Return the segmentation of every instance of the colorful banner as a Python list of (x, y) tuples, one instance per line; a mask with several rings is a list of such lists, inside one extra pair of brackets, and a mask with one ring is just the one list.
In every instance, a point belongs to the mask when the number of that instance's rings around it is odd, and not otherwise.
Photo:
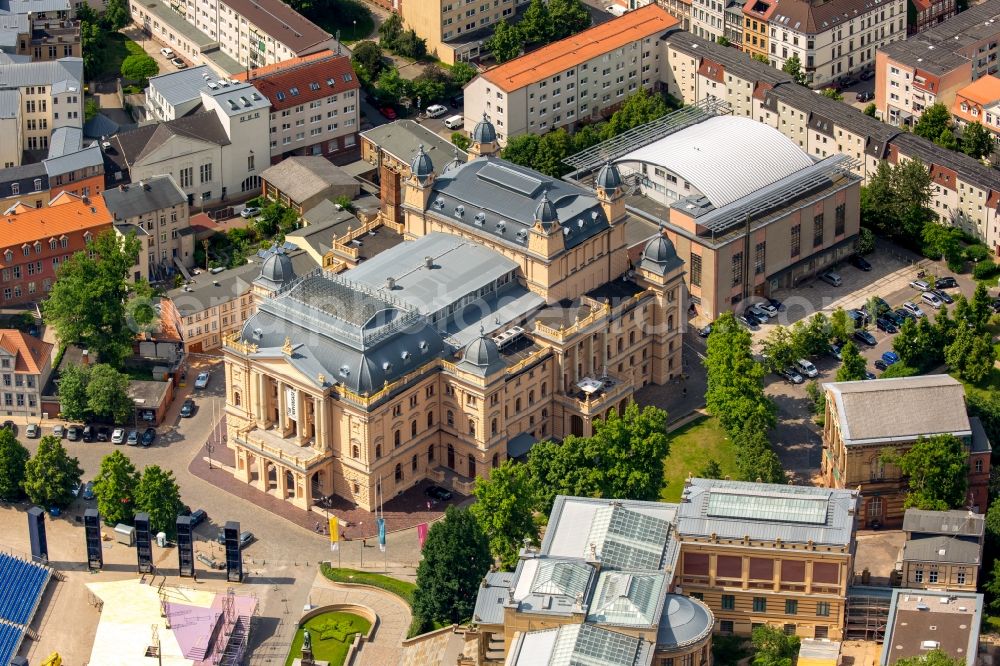
[(385, 523), (384, 519), (380, 517), (381, 518), (377, 518), (378, 538), (379, 547), (381, 552), (385, 552), (386, 544), (386, 536)]
[(339, 519), (335, 516), (331, 516), (329, 519), (329, 529), (330, 535), (331, 551), (337, 551), (339, 546)]
[(417, 525), (417, 534), (418, 538), (419, 546), (422, 549), (425, 543), (427, 537), (428, 529), (428, 523), (422, 523)]

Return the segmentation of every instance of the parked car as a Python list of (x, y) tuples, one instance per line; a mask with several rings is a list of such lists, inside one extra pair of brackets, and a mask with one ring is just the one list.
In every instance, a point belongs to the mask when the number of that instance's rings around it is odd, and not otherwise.
[(856, 98), (858, 102), (866, 102), (870, 101), (874, 98), (874, 94), (869, 91), (862, 91), (857, 94)]
[(179, 415), (183, 418), (189, 418), (193, 416), (195, 409), (195, 402), (191, 399), (186, 399), (183, 404)]
[(870, 346), (874, 346), (878, 343), (873, 336), (869, 332), (864, 330), (859, 329), (854, 331), (854, 338), (859, 341)]
[(379, 109), (383, 116), (389, 120), (394, 120), (398, 117), (395, 111), (391, 106), (385, 106)]
[(139, 433), (135, 430), (129, 430), (126, 441), (128, 446), (138, 446), (139, 442)]
[(921, 296), (921, 300), (925, 303), (936, 309), (940, 309), (944, 304), (943, 302), (937, 295), (930, 292), (924, 292)]
[(862, 328), (870, 322), (870, 318), (867, 313), (867, 312), (861, 309), (851, 309), (847, 311), (847, 315), (853, 320), (855, 327)]
[(245, 548), (255, 541), (255, 537), (253, 533), (249, 531), (243, 531), (240, 535), (239, 544), (241, 549)]
[(777, 316), (778, 312), (778, 307), (772, 304), (768, 301), (764, 301), (759, 303), (755, 304), (755, 306), (758, 310), (762, 310), (770, 318)]
[(881, 358), (889, 365), (895, 364), (900, 361), (900, 358), (896, 352), (892, 351), (887, 351), (882, 354)]
[(83, 490), (82, 495), (83, 499), (87, 500), (91, 500), (95, 498), (94, 489), (94, 481), (88, 481), (85, 486)]
[(194, 386), (197, 389), (202, 389), (206, 388), (209, 382), (210, 378), (210, 373), (206, 371), (198, 374)]
[(865, 379), (869, 380), (873, 380), (876, 379), (876, 375), (875, 375), (869, 371), (865, 370)]
[(53, 436), (59, 439), (63, 438), (65, 434), (65, 429), (63, 425), (57, 425), (53, 427)]
[(887, 316), (880, 316), (876, 321), (876, 326), (878, 329), (890, 334), (894, 334), (899, 331), (894, 323)]
[(775, 315), (770, 315), (767, 310), (763, 309), (760, 305), (752, 305), (747, 310), (754, 315), (760, 323), (766, 323), (770, 317)]
[(82, 438), (84, 442), (92, 442), (96, 440), (96, 427), (90, 424), (88, 424), (83, 427)]
[(101, 442), (105, 442), (109, 441), (110, 437), (110, 429), (106, 426), (101, 426), (97, 428), (96, 440)]
[(818, 376), (818, 371), (814, 365), (809, 361), (805, 359), (798, 359), (795, 363), (795, 369), (809, 378), (813, 378)]
[(141, 436), (141, 444), (143, 447), (147, 447), (151, 446), (154, 442), (156, 437), (156, 433), (155, 429), (150, 427), (144, 430)]
[(248, 219), (255, 216), (259, 215), (261, 210), (259, 207), (252, 206), (248, 206), (240, 212), (240, 216), (245, 219)]
[(922, 292), (930, 291), (930, 285), (927, 281), (923, 280), (913, 280), (908, 285)]
[(177, 57), (171, 59), (171, 63), (175, 68), (179, 69), (183, 69), (187, 68), (187, 63), (181, 59)]
[(800, 373), (794, 368), (790, 367), (782, 370), (780, 374), (788, 381), (793, 384), (801, 384), (805, 381)]
[(885, 371), (888, 367), (888, 364), (880, 358), (875, 360), (874, 365), (875, 368), (881, 371)]
[(460, 107), (464, 107), (464, 95), (460, 94), (452, 97), (449, 101), (452, 107), (458, 108)]
[(35, 424), (28, 424), (26, 431), (26, 437), (31, 439), (38, 438), (40, 434), (41, 429), (39, 425)]
[(916, 321), (917, 317), (914, 313), (904, 308), (900, 308), (895, 311), (896, 315), (904, 321), (908, 319), (911, 320)]
[(436, 118), (445, 115), (449, 109), (445, 106), (440, 104), (435, 104), (430, 106), (426, 110), (426, 114), (428, 118)]
[(191, 524), (191, 528), (195, 527), (202, 522), (207, 518), (207, 513), (202, 509), (197, 509), (190, 514)]
[(863, 271), (867, 272), (872, 270), (871, 264), (859, 254), (853, 254), (850, 259), (850, 263), (857, 268)]
[(5, 420), (0, 427), (11, 430), (12, 434), (17, 435), (18, 431), (18, 426), (11, 420)]
[(167, 47), (160, 48), (160, 53), (165, 57), (169, 59), (176, 57), (172, 49)]
[(842, 278), (836, 273), (832, 271), (827, 271), (819, 275), (819, 277), (821, 280), (835, 287), (838, 287), (842, 285)]
[(124, 428), (115, 428), (112, 434), (111, 439), (111, 443), (114, 444), (119, 445), (124, 443), (126, 435)]
[(946, 304), (953, 304), (954, 300), (947, 293), (939, 289), (935, 289), (928, 293), (932, 293), (935, 295), (942, 301)]
[[(763, 322), (761, 320), (752, 310), (748, 308), (744, 313), (743, 318), (747, 320), (752, 326), (756, 326)], [(766, 321), (766, 316), (763, 321), (767, 322)]]
[(901, 327), (906, 318), (900, 315), (896, 312), (892, 310), (889, 310), (882, 315), (887, 318), (893, 322), (897, 328)]
[(76, 425), (72, 425), (67, 428), (67, 439), (70, 441), (79, 441), (81, 437), (82, 433), (82, 427)]
[(71, 486), (71, 493), (73, 497), (78, 497), (81, 492), (83, 487), (81, 483), (77, 482)]
[(916, 303), (909, 301), (903, 303), (902, 309), (903, 309), (909, 312), (916, 318), (920, 318), (925, 316), (923, 311)]
[(870, 80), (875, 78), (875, 73), (873, 69), (869, 69), (871, 70), (866, 70), (860, 74), (859, 78), (862, 80)]
[(424, 490), (425, 496), (437, 501), (447, 501), (452, 499), (453, 495), (451, 491), (439, 485), (431, 485)]
[(756, 330), (758, 327), (758, 323), (755, 318), (753, 321), (744, 316), (740, 316), (736, 318), (740, 324), (752, 330)]
[(958, 284), (956, 280), (953, 276), (945, 276), (935, 279), (935, 289), (944, 289), (957, 288)]
[(778, 299), (772, 297), (767, 299), (768, 304), (775, 308), (778, 312), (786, 310), (782, 302)]
[(842, 360), (842, 345), (838, 343), (839, 344), (830, 344), (828, 353), (837, 360)]

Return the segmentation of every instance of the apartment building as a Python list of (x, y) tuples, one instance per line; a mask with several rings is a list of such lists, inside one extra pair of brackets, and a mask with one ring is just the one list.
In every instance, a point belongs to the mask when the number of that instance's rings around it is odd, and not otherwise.
[(667, 66), (661, 59), (659, 36), (668, 29), (678, 24), (678, 20), (656, 5), (651, 4), (546, 46), (487, 71), (473, 79), (465, 88), (465, 129), (470, 132), (485, 114), (496, 128), (497, 141), (504, 146), (508, 137), (528, 133), (540, 134), (561, 127), (573, 128), (578, 122), (593, 122), (610, 114), (638, 89), (654, 90), (662, 76), (660, 69)]
[(318, 53), (251, 70), (236, 76), (235, 80), (248, 81), (270, 101), (270, 158), (273, 165), (290, 156), (322, 155), (334, 159), (357, 150), (357, 137), (360, 127), (360, 83), (351, 65), (350, 57), (325, 50)]
[(7, 306), (26, 304), (43, 300), (54, 283), (60, 265), (74, 253), (85, 249), (87, 242), (103, 232), (112, 229), (112, 217), (100, 197), (80, 197), (64, 192), (53, 198), (47, 207), (37, 208), (20, 205), (4, 212), (5, 223), (0, 234), (0, 301)]
[(142, 126), (119, 133), (110, 138), (111, 147), (106, 152), (107, 157), (134, 182), (166, 174), (171, 176), (188, 198), (189, 205), (204, 206), (222, 201), (246, 199), (259, 193), (261, 184), (260, 173), (269, 163), (269, 102), (251, 84), (222, 79), (208, 82), (199, 92), (201, 111), (171, 121)]
[[(822, 476), (827, 488), (859, 488), (863, 499), (858, 515), (859, 524), (867, 527), (898, 526), (903, 523), (907, 482), (898, 466), (884, 461), (882, 453), (888, 447), (902, 455), (921, 437), (948, 433), (960, 439), (968, 452), (969, 480), (967, 506), (974, 511), (982, 511), (987, 505), (991, 445), (978, 418), (968, 416), (963, 385), (949, 375), (929, 375), (871, 381), (837, 382), (824, 384), (826, 398), (826, 417), (823, 436)], [(888, 413), (908, 414), (906, 418), (886, 419)], [(912, 410), (911, 405), (922, 405), (919, 411)]]
[(53, 345), (15, 329), (1, 329), (0, 334), (0, 376), (3, 382), (1, 410), (5, 416), (39, 417), (41, 413), (41, 393), (47, 382), (51, 371)]
[(876, 59), (876, 79), (875, 102), (880, 118), (893, 125), (914, 124), (927, 106), (940, 102), (951, 108), (958, 90), (983, 76), (998, 73), (997, 46), (1000, 41), (1000, 0), (986, 0), (951, 18), (908, 39), (880, 47)]
[(152, 281), (164, 280), (172, 275), (178, 265), (189, 268), (194, 265), (195, 238), (189, 224), (189, 206), (187, 197), (170, 175), (161, 175), (129, 185), (123, 184), (105, 191), (102, 196), (109, 211), (113, 216), (116, 226), (128, 225), (145, 231), (143, 251), (147, 256), (150, 273), (145, 277)]
[(773, 66), (780, 69), (790, 57), (798, 56), (808, 86), (821, 87), (874, 66), (877, 49), (906, 38), (906, 0), (832, 0), (820, 3), (803, 0), (774, 1), (770, 0), (748, 0), (744, 6), (745, 23), (743, 48), (749, 53), (765, 55)]
[[(985, 75), (957, 91), (951, 109), (953, 118), (957, 126), (964, 129), (968, 124), (979, 123), (992, 132), (995, 144), (994, 153), (1000, 148), (1000, 78), (992, 75)], [(999, 158), (995, 154), (990, 156), (995, 161)]]
[(663, 85), (669, 93), (689, 104), (705, 100), (720, 100), (726, 102), (734, 115), (746, 116), (770, 125), (789, 137), (812, 157), (823, 158), (841, 152), (849, 157), (855, 173), (865, 179), (869, 178), (883, 159), (892, 163), (908, 159), (918, 159), (929, 168), (933, 181), (931, 208), (940, 222), (958, 226), (1000, 251), (1000, 229), (996, 208), (1000, 200), (1000, 173), (964, 154), (942, 148), (931, 142), (872, 118), (849, 106), (814, 93), (793, 83), (787, 75), (737, 52), (681, 31), (673, 31), (663, 39), (668, 64)]
[(933, 27), (955, 16), (957, 9), (955, 0), (908, 0), (908, 34), (913, 35)]
[(973, 592), (948, 592), (905, 589), (893, 589), (892, 593), (881, 653), (877, 666), (892, 666), (904, 659), (924, 659), (931, 649), (940, 650), (946, 658), (964, 666), (976, 666), (979, 662), (980, 629), (983, 625), (984, 595)]
[(728, 0), (724, 15), (724, 37), (729, 41), (730, 45), (736, 48), (742, 48), (745, 25), (745, 18), (743, 12), (743, 5), (737, 0)]
[(13, 56), (21, 56), (35, 62), (50, 61), (66, 57), (81, 57), (80, 32), (80, 22), (74, 18), (75, 12), (68, 0), (13, 0), (0, 6), (0, 52)]
[(415, 0), (405, 1), (393, 0), (392, 6), (387, 8), (400, 14), (406, 27), (414, 30), (418, 36), (426, 40), (428, 52), (447, 64), (474, 59), (481, 54), (484, 42), (492, 35), (492, 26), (501, 20), (513, 22), (518, 12), (528, 5), (530, 0), (482, 0), (478, 2), (471, 0)]
[[(248, 67), (261, 67), (336, 47), (335, 40), (327, 33), (280, 0), (192, 0), (168, 3), (157, 0), (131, 0), (130, 10), (133, 20), (161, 43), (176, 50), (196, 65), (209, 64), (226, 77)], [(219, 58), (211, 52), (219, 50), (226, 58)]]
[[(686, 30), (691, 29), (691, 24), (693, 13), (693, 0), (656, 0), (656, 3), (677, 19), (678, 19), (680, 27)], [(651, 4), (647, 2), (643, 4)]]
[(983, 564), (984, 529), (985, 521), (983, 515), (969, 511), (932, 511), (909, 508), (905, 511), (902, 528), (906, 538), (900, 557), (902, 562), (901, 583), (903, 587), (918, 589), (931, 589), (976, 592), (979, 569)]
[(100, 147), (96, 141), (84, 146), (82, 129), (72, 127), (62, 127), (55, 130), (52, 135), (47, 158), (42, 161), (48, 180), (50, 198), (63, 191), (83, 196), (97, 196), (104, 190), (105, 182), (104, 158)]
[[(15, 117), (21, 128), (11, 136), (20, 136), (20, 151), (9, 149), (0, 150), (5, 165), (13, 162), (12, 167), (22, 164), (21, 151), (36, 151), (37, 158), (43, 158), (48, 149), (51, 132), (61, 127), (82, 128), (84, 120), (82, 83), (83, 79), (83, 62), (78, 56), (45, 62), (10, 62), (0, 64), (0, 116), (5, 126), (15, 125), (10, 120)], [(9, 146), (14, 142), (3, 141)]]
[(683, 26), (694, 34), (708, 40), (717, 41), (726, 34), (726, 21), (725, 12), (731, 4), (736, 4), (736, 0), (691, 0), (690, 11), (690, 28)]

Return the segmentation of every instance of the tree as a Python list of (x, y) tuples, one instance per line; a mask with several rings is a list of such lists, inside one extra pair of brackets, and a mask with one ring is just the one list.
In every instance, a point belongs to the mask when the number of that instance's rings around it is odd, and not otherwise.
[(158, 66), (155, 60), (146, 53), (126, 56), (122, 62), (120, 73), (125, 80), (136, 82), (143, 82), (158, 73)]
[(485, 47), (498, 63), (504, 63), (519, 56), (523, 45), (524, 39), (519, 25), (513, 25), (503, 19), (494, 26), (494, 33), (486, 42)]
[(525, 539), (538, 540), (538, 531), (533, 519), (533, 510), (536, 499), (529, 467), (508, 459), (498, 467), (492, 469), (488, 478), (477, 477), (472, 491), (477, 500), (468, 508), (489, 540), (490, 550), (502, 569), (511, 570), (516, 564)]
[(902, 364), (918, 367), (923, 360), (926, 342), (921, 337), (918, 325), (912, 319), (906, 318), (903, 323), (898, 333), (894, 338), (892, 344), (893, 349), (899, 357)]
[(937, 103), (925, 108), (917, 122), (913, 128), (913, 133), (931, 141), (938, 139), (944, 130), (951, 128), (952, 119), (951, 114), (946, 105), (942, 103)]
[(764, 365), (770, 372), (777, 373), (790, 366), (800, 355), (789, 329), (783, 326), (776, 326), (761, 343), (761, 351), (764, 358)]
[(79, 485), (83, 472), (76, 457), (69, 457), (60, 440), (53, 435), (43, 436), (34, 456), (25, 463), (24, 492), (32, 503), (45, 508), (65, 508), (74, 500), (73, 488)]
[(856, 346), (853, 342), (848, 342), (841, 348), (841, 353), (842, 361), (836, 375), (836, 381), (840, 382), (847, 381), (857, 381), (866, 379), (867, 366), (865, 358), (860, 354)]
[(944, 128), (941, 132), (938, 137), (934, 139), (934, 143), (946, 149), (955, 151), (959, 150), (959, 144), (952, 131), (950, 128)]
[(875, 102), (871, 102), (864, 108), (863, 112), (864, 114), (873, 118), (877, 118), (877, 108)]
[(419, 37), (413, 29), (410, 29), (401, 34), (393, 50), (399, 55), (416, 60), (424, 58), (427, 54), (426, 40)]
[(945, 350), (945, 359), (951, 369), (959, 374), (961, 378), (974, 384), (979, 384), (987, 377), (994, 366), (995, 358), (995, 352), (992, 342), (992, 335), (988, 332), (978, 333), (967, 326), (960, 326), (957, 330), (954, 340)]
[(107, 0), (102, 21), (107, 29), (112, 32), (117, 31), (129, 24), (131, 20), (125, 0)]
[(976, 331), (984, 331), (989, 323), (993, 313), (990, 298), (985, 284), (980, 282), (977, 286), (970, 304), (970, 311), (967, 323), (973, 327)]
[(895, 666), (963, 666), (967, 663), (966, 659), (962, 659), (954, 658), (948, 655), (940, 649), (935, 649), (927, 653), (919, 656), (897, 659), (894, 663)]
[(861, 213), (862, 223), (866, 226), (888, 236), (894, 232), (895, 222), (897, 214), (895, 196), (893, 189), (893, 167), (886, 160), (880, 160), (867, 185), (861, 187)]
[(531, 167), (535, 162), (541, 140), (540, 136), (533, 134), (522, 134), (509, 138), (507, 145), (502, 149), (501, 157), (504, 159), (519, 165)]
[(89, 381), (86, 388), (88, 411), (96, 417), (119, 423), (124, 423), (131, 419), (135, 408), (134, 401), (128, 396), (128, 377), (106, 364), (96, 364), (89, 373)]
[(904, 506), (930, 510), (945, 510), (962, 508), (965, 504), (968, 481), (968, 457), (960, 439), (950, 434), (943, 434), (930, 437), (920, 437), (909, 450), (902, 454), (890, 449), (883, 452), (880, 457), (882, 461), (896, 465), (907, 478), (909, 491)]
[(94, 494), (97, 500), (98, 510), (107, 524), (131, 523), (136, 512), (141, 510), (138, 505), (136, 493), (140, 480), (140, 476), (131, 460), (121, 452), (116, 450), (102, 459), (100, 469), (94, 481)]
[(553, 28), (552, 40), (564, 38), (590, 27), (591, 23), (591, 17), (589, 12), (579, 0), (548, 0), (547, 6)]
[(451, 66), (450, 75), (451, 85), (457, 88), (462, 88), (476, 76), (478, 71), (475, 67), (464, 61), (458, 61)]
[(554, 33), (551, 17), (549, 13), (548, 6), (544, 0), (532, 0), (518, 25), (525, 41), (529, 43), (549, 43)]
[(121, 242), (113, 231), (105, 231), (89, 243), (87, 248), (96, 254), (92, 259), (87, 252), (78, 252), (62, 263), (49, 296), (42, 304), (43, 318), (47, 324), (53, 326), (60, 342), (64, 344), (80, 343), (105, 362), (118, 367), (126, 356), (131, 354), (134, 333), (127, 324), (126, 303), (130, 288), (126, 279), (138, 258), (140, 243), (132, 232)]
[(372, 41), (366, 40), (355, 45), (352, 50), (351, 60), (355, 70), (359, 71), (363, 79), (370, 81), (376, 80), (386, 66), (382, 50), (379, 45)]
[(444, 98), (446, 87), (444, 82), (436, 77), (428, 75), (426, 72), (412, 80), (410, 87), (411, 90), (410, 95), (419, 100), (422, 106), (438, 102)]
[(398, 13), (391, 13), (379, 27), (380, 42), (383, 47), (390, 50), (395, 50), (397, 44), (403, 32), (403, 26), (402, 19)]
[(413, 595), (413, 612), (425, 629), (436, 623), (446, 624), (466, 622), (471, 617), (480, 583), (492, 563), (488, 540), (474, 516), (467, 510), (449, 506), (443, 519), (433, 524), (429, 529), (416, 576), (416, 588)]
[(791, 666), (799, 650), (800, 644), (799, 637), (786, 635), (781, 629), (767, 624), (762, 624), (753, 629), (751, 636), (751, 641), (755, 654), (752, 662), (753, 666)]
[(401, 77), (397, 69), (393, 68), (389, 68), (381, 73), (377, 80), (376, 85), (375, 94), (381, 103), (398, 103), (398, 100), (408, 96), (410, 92), (410, 82)]
[(1000, 498), (994, 498), (990, 505), (985, 517), (985, 530), (987, 539), (990, 543), (995, 545), (1000, 544)]
[(731, 41), (724, 36), (721, 35), (716, 37), (716, 41), (719, 45), (724, 46), (731, 46)]
[(966, 125), (963, 130), (961, 140), (961, 151), (976, 159), (984, 159), (992, 153), (994, 143), (992, 133), (988, 130), (979, 122), (975, 122)]
[(961, 231), (953, 227), (948, 227), (934, 222), (930, 222), (924, 225), (922, 232), (923, 252), (927, 257), (935, 259), (944, 257), (948, 261), (960, 260), (962, 255)]
[(700, 478), (711, 479), (719, 479), (723, 478), (723, 474), (721, 466), (718, 461), (711, 457), (704, 466), (698, 471), (696, 476)]
[(667, 435), (667, 414), (664, 410), (649, 406), (640, 409), (637, 403), (630, 401), (623, 416), (611, 409), (606, 419), (598, 419), (593, 422), (592, 444), (597, 457), (594, 461), (594, 466), (601, 471), (601, 491), (603, 497), (653, 501), (658, 500), (664, 483), (664, 460), (669, 453), (669, 441)]
[(145, 512), (149, 515), (151, 529), (155, 532), (164, 531), (169, 537), (174, 534), (176, 527), (176, 517), (183, 508), (183, 504), (180, 498), (180, 491), (172, 471), (163, 469), (157, 465), (149, 465), (143, 471), (135, 492), (136, 506), (139, 511)]
[(656, 93), (650, 93), (641, 88), (634, 93), (627, 97), (621, 108), (614, 113), (604, 129), (605, 138), (616, 136), (628, 130), (656, 119), (666, 114), (669, 109), (662, 96)]
[(468, 150), (470, 143), (469, 137), (461, 131), (456, 131), (451, 134), (451, 143), (456, 147), (463, 151)]
[(29, 451), (16, 440), (11, 428), (1, 428), (0, 433), (0, 499), (7, 501), (15, 501), (21, 498), (24, 493), (23, 485), (25, 477), (25, 465), (29, 458)]
[(792, 76), (796, 83), (804, 86), (806, 82), (806, 77), (802, 69), (801, 62), (797, 54), (794, 54), (787, 59), (782, 67), (782, 71)]
[(862, 255), (869, 254), (875, 250), (875, 240), (874, 235), (871, 229), (862, 227), (860, 230), (859, 237), (856, 244), (856, 252)]
[(763, 432), (775, 424), (775, 405), (763, 392), (763, 380), (764, 368), (752, 358), (750, 333), (737, 323), (732, 312), (722, 313), (716, 321), (708, 340), (706, 356), (703, 362), (707, 371), (706, 405), (710, 413), (719, 417), (721, 426), (732, 435), (752, 419), (756, 419)]
[(830, 336), (830, 324), (828, 318), (820, 311), (806, 322), (798, 321), (791, 328), (792, 344), (799, 357), (818, 356), (827, 352), (829, 348)]
[(843, 95), (838, 91), (834, 88), (828, 87), (821, 90), (820, 94), (825, 97), (832, 100), (837, 101), (843, 101)]
[(545, 441), (533, 446), (528, 456), (528, 466), (535, 484), (537, 496), (537, 511), (547, 514), (551, 509), (555, 496), (561, 494), (588, 497), (601, 497), (601, 471), (594, 468), (590, 445), (591, 439), (569, 435), (560, 443)]
[(766, 54), (755, 53), (751, 56), (753, 61), (754, 60), (770, 66), (771, 63), (769, 58)]
[(60, 371), (59, 379), (57, 383), (61, 414), (63, 418), (73, 421), (80, 421), (86, 417), (88, 409), (86, 392), (90, 374), (90, 367), (71, 364), (65, 364)]
[(848, 341), (853, 334), (854, 328), (854, 320), (848, 316), (845, 310), (838, 306), (831, 314), (829, 320), (829, 324), (830, 336), (832, 340), (836, 340), (842, 343)]

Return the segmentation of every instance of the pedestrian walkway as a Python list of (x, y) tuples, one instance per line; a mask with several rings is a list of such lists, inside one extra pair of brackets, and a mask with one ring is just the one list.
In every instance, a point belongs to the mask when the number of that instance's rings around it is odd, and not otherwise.
[(310, 598), (311, 605), (320, 606), (338, 603), (345, 604), (356, 604), (368, 607), (378, 615), (378, 626), (372, 640), (364, 643), (354, 663), (358, 665), (384, 666), (399, 664), (403, 653), (401, 645), (407, 635), (412, 619), (412, 613), (408, 605), (396, 595), (373, 587), (341, 585), (328, 580), (321, 572), (317, 572)]

